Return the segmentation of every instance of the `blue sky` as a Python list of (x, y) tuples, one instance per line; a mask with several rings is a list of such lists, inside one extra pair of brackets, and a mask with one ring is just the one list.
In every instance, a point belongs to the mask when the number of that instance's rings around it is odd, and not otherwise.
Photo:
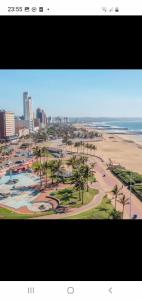
[(53, 116), (60, 115), (74, 116), (107, 117), (142, 117), (142, 70), (0, 70), (0, 109), (4, 109), (12, 111), (16, 114), (22, 115), (23, 111), (23, 106), (22, 95), (23, 91), (28, 91), (33, 101), (33, 106), (34, 112), (37, 107), (45, 109), (46, 113)]

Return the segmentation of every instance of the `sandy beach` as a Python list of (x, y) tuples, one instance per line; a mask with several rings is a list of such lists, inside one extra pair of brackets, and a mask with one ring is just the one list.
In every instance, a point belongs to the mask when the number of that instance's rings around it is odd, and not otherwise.
[[(140, 174), (142, 174), (142, 136), (129, 134), (117, 134), (107, 133), (103, 130), (99, 130), (99, 132), (101, 132), (103, 136), (103, 140), (101, 141), (93, 142), (89, 142), (96, 145), (97, 149), (96, 151), (96, 155), (100, 156), (107, 162), (108, 162), (110, 158), (114, 163), (119, 163), (126, 168), (139, 173)], [(88, 126), (83, 126), (83, 124), (78, 124), (77, 126), (79, 130), (80, 127), (84, 127), (88, 130), (95, 130), (95, 128), (87, 127)]]
[(114, 162), (112, 163), (119, 163), (126, 168), (139, 173), (142, 174), (142, 141), (137, 140), (136, 136), (120, 134), (112, 134), (104, 133), (103, 131), (103, 137), (104, 137), (103, 141), (98, 142), (96, 143), (97, 149), (96, 154), (102, 157), (105, 161), (109, 160), (110, 157), (112, 161)]

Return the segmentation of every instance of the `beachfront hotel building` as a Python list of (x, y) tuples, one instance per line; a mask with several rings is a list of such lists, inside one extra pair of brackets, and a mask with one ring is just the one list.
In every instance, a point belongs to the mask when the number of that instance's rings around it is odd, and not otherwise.
[(28, 92), (24, 92), (23, 95), (23, 106), (24, 120), (27, 121), (28, 121), (28, 127), (30, 131), (33, 131), (34, 127), (33, 117), (32, 102), (32, 98), (28, 96)]
[(4, 111), (0, 111), (0, 139), (4, 139), (6, 138), (13, 137), (15, 134), (15, 120), (14, 113), (3, 110)]

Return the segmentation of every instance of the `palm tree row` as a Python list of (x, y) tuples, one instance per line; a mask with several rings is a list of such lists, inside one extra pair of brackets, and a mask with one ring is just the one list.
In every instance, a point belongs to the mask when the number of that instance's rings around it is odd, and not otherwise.
[[(87, 149), (87, 153), (85, 154), (89, 155), (88, 154), (92, 154), (93, 151), (94, 153), (96, 149), (97, 149), (95, 145), (93, 144), (85, 143), (82, 141), (78, 142), (77, 141), (74, 145), (75, 148), (76, 146), (77, 150), (77, 154), (78, 152), (79, 148), (81, 152), (85, 153), (85, 149)], [(89, 152), (88, 150), (90, 150), (90, 153)]]
[(37, 159), (37, 161), (39, 157), (40, 159), (40, 163), (41, 161), (41, 157), (45, 157), (44, 158), (48, 156), (48, 152), (46, 147), (39, 148), (37, 145), (34, 149), (33, 147), (33, 152), (35, 156)]
[(90, 178), (93, 174), (94, 170), (94, 165), (90, 167), (87, 163), (88, 158), (84, 156), (77, 158), (76, 156), (72, 156), (68, 161), (67, 164), (72, 166), (72, 173), (71, 183), (74, 184), (75, 189), (78, 190), (79, 194), (79, 200), (83, 202), (82, 203), (83, 205), (84, 192), (86, 187), (87, 193), (88, 191), (88, 186), (89, 176)]
[(40, 175), (40, 183), (42, 187), (42, 176), (45, 176), (46, 182), (46, 188), (47, 186), (48, 170), (50, 171), (50, 176), (52, 181), (52, 185), (54, 182), (54, 178), (56, 178), (56, 180), (59, 176), (58, 174), (64, 171), (63, 170), (62, 160), (58, 159), (60, 160), (52, 160), (48, 162), (46, 161), (42, 162), (36, 161), (38, 162), (33, 163), (32, 167), (36, 173)]

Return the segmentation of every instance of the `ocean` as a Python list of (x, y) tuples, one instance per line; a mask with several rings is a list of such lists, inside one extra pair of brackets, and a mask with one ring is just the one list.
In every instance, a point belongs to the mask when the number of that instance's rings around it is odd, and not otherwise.
[(134, 120), (112, 120), (114, 121), (110, 120), (109, 122), (108, 118), (105, 122), (105, 120), (97, 122), (89, 122), (89, 126), (94, 127), (96, 128), (105, 130), (106, 132), (113, 133), (118, 133), (131, 134), (142, 135), (142, 121), (136, 120), (132, 119)]

